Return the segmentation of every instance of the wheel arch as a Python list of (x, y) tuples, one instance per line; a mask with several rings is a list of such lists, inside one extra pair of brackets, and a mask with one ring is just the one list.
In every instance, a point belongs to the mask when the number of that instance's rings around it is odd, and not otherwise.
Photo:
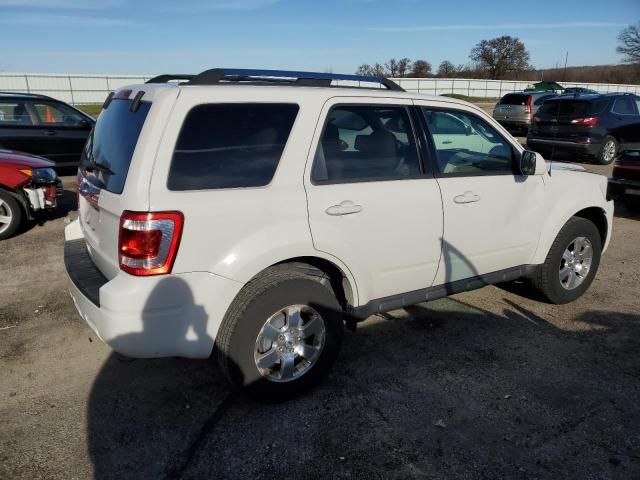
[(540, 238), (540, 242), (531, 262), (533, 264), (540, 264), (544, 262), (551, 246), (560, 231), (567, 222), (573, 217), (579, 217), (587, 219), (593, 222), (598, 229), (602, 243), (603, 251), (606, 245), (609, 233), (609, 224), (605, 210), (601, 207), (592, 205), (587, 207), (574, 207), (566, 210), (564, 215), (558, 217), (560, 221), (549, 221), (543, 229), (543, 232)]

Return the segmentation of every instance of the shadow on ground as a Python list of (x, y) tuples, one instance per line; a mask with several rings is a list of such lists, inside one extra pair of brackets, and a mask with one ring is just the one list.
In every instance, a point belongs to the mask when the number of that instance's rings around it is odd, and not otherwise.
[(582, 332), (565, 332), (534, 313), (511, 302), (501, 315), (487, 313), (450, 298), (375, 317), (360, 325), (356, 334), (347, 333), (337, 365), (323, 383), (309, 394), (284, 404), (263, 406), (232, 392), (212, 362), (175, 359), (128, 360), (114, 354), (106, 361), (93, 386), (88, 407), (89, 451), (97, 479), (118, 478), (297, 478), (636, 478), (640, 477), (640, 365), (640, 316), (594, 311), (576, 319), (586, 325)]

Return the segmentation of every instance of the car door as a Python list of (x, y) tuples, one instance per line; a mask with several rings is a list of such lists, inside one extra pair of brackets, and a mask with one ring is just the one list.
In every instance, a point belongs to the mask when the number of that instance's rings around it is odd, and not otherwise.
[(318, 128), (314, 136), (304, 181), (307, 198), (310, 227), (315, 248), (339, 259), (350, 269), (356, 280), (359, 306), (370, 301), (426, 288), (433, 283), (441, 253), (442, 221), (442, 206), (439, 188), (433, 177), (423, 170), (420, 140), (415, 137), (415, 123), (412, 119), (411, 102), (404, 99), (340, 98), (330, 99), (323, 107)]
[(613, 127), (610, 133), (618, 139), (620, 151), (625, 150), (640, 149), (640, 100), (630, 95), (626, 95), (615, 99), (611, 112)]
[(37, 119), (27, 110), (26, 102), (20, 99), (9, 99), (5, 100), (0, 100), (0, 148), (24, 152), (42, 156), (46, 150), (46, 142), (37, 128), (36, 123)]
[(443, 254), (436, 282), (442, 284), (529, 264), (537, 246), (543, 218), (544, 183), (541, 176), (523, 176), (516, 172), (517, 159), (520, 153), (511, 140), (501, 134), (488, 118), (471, 107), (462, 106), (455, 108), (422, 102), (415, 102), (421, 104), (425, 127), (429, 133), (438, 115), (456, 115), (470, 125), (482, 145), (478, 148), (471, 148), (465, 142), (457, 143), (457, 137), (453, 136), (446, 149), (441, 148), (434, 142), (433, 146), (437, 160), (435, 174), (442, 193), (444, 216)]
[(55, 162), (57, 166), (74, 166), (78, 164), (82, 150), (92, 127), (93, 123), (78, 112), (66, 105), (56, 102), (41, 100), (29, 102), (28, 107), (37, 119), (38, 129), (45, 139), (46, 147), (46, 157)]

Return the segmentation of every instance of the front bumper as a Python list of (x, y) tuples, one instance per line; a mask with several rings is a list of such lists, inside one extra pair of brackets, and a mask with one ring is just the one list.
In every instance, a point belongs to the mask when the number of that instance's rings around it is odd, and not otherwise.
[(121, 272), (110, 280), (104, 277), (91, 260), (77, 220), (65, 228), (65, 264), (69, 279), (70, 294), (79, 313), (99, 338), (123, 355), (140, 358), (165, 357), (175, 356), (193, 358), (206, 358), (210, 356), (220, 324), (228, 307), (241, 288), (242, 284), (219, 276), (204, 272), (137, 277)]
[(560, 152), (585, 155), (596, 157), (602, 146), (598, 143), (579, 143), (566, 140), (557, 139), (535, 138), (528, 137), (526, 144), (535, 150), (546, 153), (552, 152)]

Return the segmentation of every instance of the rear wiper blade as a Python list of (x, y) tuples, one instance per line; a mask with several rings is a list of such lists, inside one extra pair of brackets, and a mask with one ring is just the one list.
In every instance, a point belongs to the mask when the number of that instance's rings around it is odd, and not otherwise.
[(101, 171), (110, 175), (114, 175), (115, 173), (107, 166), (99, 162), (93, 161), (86, 167), (84, 168), (88, 171), (91, 171), (97, 169)]

